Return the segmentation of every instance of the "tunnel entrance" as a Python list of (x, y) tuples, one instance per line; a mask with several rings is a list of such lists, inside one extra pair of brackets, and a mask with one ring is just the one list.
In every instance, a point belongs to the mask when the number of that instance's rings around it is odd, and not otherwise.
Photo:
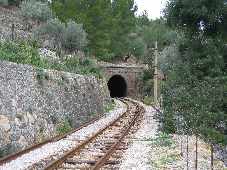
[(115, 97), (126, 97), (127, 93), (127, 84), (125, 80), (122, 76), (118, 75), (113, 75), (115, 76), (112, 76), (108, 82), (108, 87), (110, 92), (110, 96), (114, 98)]

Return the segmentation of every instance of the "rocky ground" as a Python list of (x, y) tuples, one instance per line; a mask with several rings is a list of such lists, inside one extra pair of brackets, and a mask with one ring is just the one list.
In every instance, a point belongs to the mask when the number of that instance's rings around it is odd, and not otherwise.
[[(140, 128), (131, 140), (131, 145), (124, 155), (122, 161), (120, 168), (122, 170), (159, 170), (182, 170), (187, 169), (187, 163), (186, 140), (186, 136), (169, 135), (162, 133), (158, 130), (158, 123), (154, 118), (156, 113), (154, 109), (149, 106), (145, 106), (146, 110), (145, 116)], [(201, 140), (199, 140), (198, 145), (198, 170), (210, 170), (210, 147), (205, 143)], [(189, 169), (194, 169), (195, 161), (195, 137), (190, 136), (189, 139)], [(214, 167), (215, 170), (225, 170), (223, 162), (217, 159), (217, 157), (215, 154)], [(183, 154), (180, 153), (182, 149)]]

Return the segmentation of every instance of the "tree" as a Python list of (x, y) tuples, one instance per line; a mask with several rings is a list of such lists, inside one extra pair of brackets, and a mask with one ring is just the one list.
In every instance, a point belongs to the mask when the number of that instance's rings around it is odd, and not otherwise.
[(193, 0), (170, 0), (165, 11), (165, 18), (166, 18), (169, 25), (176, 28), (184, 30), (188, 33), (193, 34), (197, 34), (201, 33), (201, 30), (203, 32), (204, 36), (221, 37), (226, 37), (226, 32), (227, 24), (226, 20), (227, 14), (227, 8), (226, 4), (224, 0), (199, 0), (201, 1)]
[[(174, 63), (172, 68), (168, 71), (166, 86), (166, 91), (165, 95), (167, 104), (164, 106), (169, 113), (169, 110), (173, 111), (173, 117), (179, 112), (181, 112), (186, 125), (184, 129), (187, 133), (191, 133), (196, 135), (211, 143), (220, 143), (225, 144), (225, 137), (221, 126), (226, 126), (226, 110), (223, 110), (223, 89), (225, 82), (223, 78), (225, 76), (224, 67), (224, 61), (225, 61), (222, 50), (225, 39), (223, 37), (226, 33), (226, 23), (227, 15), (226, 10), (227, 8), (223, 0), (204, 0), (200, 1), (176, 0), (170, 0), (165, 11), (165, 15), (168, 25), (180, 31), (182, 31), (185, 37), (177, 46), (180, 54), (178, 58), (179, 62)], [(197, 170), (197, 159), (196, 161), (195, 167)], [(170, 97), (166, 94), (172, 94)]]
[(88, 38), (89, 42), (88, 46), (91, 53), (101, 59), (111, 59), (116, 56), (120, 56), (121, 57), (131, 52), (130, 44), (129, 39), (130, 39), (129, 35), (132, 33), (135, 28), (135, 12), (137, 8), (134, 4), (134, 0), (113, 0), (115, 1), (107, 0), (95, 0), (97, 1), (89, 0), (57, 0), (52, 3), (52, 8), (61, 21), (66, 22), (69, 20), (73, 20), (77, 23), (82, 23), (85, 29), (88, 34)]
[(112, 3), (112, 17), (113, 17), (112, 21), (113, 27), (111, 35), (111, 50), (112, 48), (114, 54), (119, 57), (126, 55), (131, 52), (130, 49), (130, 34), (135, 31), (136, 22), (135, 13), (137, 10), (137, 6), (135, 6), (134, 1), (135, 0), (114, 0)]

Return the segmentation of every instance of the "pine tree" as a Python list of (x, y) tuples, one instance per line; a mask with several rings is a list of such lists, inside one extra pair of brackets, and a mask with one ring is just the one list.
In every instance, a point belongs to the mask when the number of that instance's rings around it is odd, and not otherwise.
[[(223, 78), (225, 76), (224, 67), (225, 56), (223, 55), (222, 48), (225, 41), (224, 35), (226, 34), (227, 7), (223, 0), (211, 0), (193, 1), (184, 0), (180, 1), (176, 0), (170, 0), (166, 10), (166, 18), (169, 25), (176, 29), (183, 32), (185, 36), (184, 40), (180, 42), (178, 46), (180, 54), (179, 58), (181, 66), (176, 63), (170, 72), (167, 80), (167, 89), (168, 93), (174, 93), (174, 97), (167, 98), (172, 105), (171, 108), (176, 112), (181, 111), (186, 125), (184, 128), (187, 133), (193, 133), (196, 137), (201, 137), (206, 141), (212, 143), (220, 143), (225, 144), (226, 142), (222, 126), (227, 127), (226, 121), (227, 117), (226, 112), (223, 108), (224, 95), (224, 84), (226, 83)], [(178, 85), (171, 90), (168, 86), (173, 85), (175, 83)], [(197, 153), (195, 168), (197, 169)]]

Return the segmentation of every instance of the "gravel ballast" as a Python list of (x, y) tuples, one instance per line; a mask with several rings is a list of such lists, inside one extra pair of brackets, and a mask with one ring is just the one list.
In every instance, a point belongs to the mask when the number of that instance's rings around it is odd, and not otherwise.
[(129, 170), (133, 169), (144, 170), (152, 169), (152, 167), (149, 163), (149, 155), (150, 149), (149, 142), (146, 141), (146, 139), (154, 138), (158, 130), (158, 124), (154, 118), (153, 117), (155, 112), (153, 108), (152, 107), (144, 106), (145, 108), (145, 112), (143, 120), (140, 128), (135, 134), (133, 137), (132, 141), (133, 143), (125, 153), (123, 156), (122, 163), (120, 166), (120, 170)]
[(127, 108), (125, 104), (118, 100), (115, 100), (116, 105), (115, 109), (106, 114), (106, 115), (99, 120), (92, 124), (85, 127), (61, 140), (56, 142), (49, 143), (45, 145), (40, 148), (23, 155), (15, 160), (12, 161), (0, 166), (0, 170), (21, 170), (26, 169), (37, 163), (44, 165), (49, 161), (52, 159), (59, 157), (64, 153), (68, 151), (74, 147), (78, 146), (80, 142), (78, 141), (84, 140), (90, 137), (95, 133), (106, 126), (111, 122), (116, 119), (127, 110)]

